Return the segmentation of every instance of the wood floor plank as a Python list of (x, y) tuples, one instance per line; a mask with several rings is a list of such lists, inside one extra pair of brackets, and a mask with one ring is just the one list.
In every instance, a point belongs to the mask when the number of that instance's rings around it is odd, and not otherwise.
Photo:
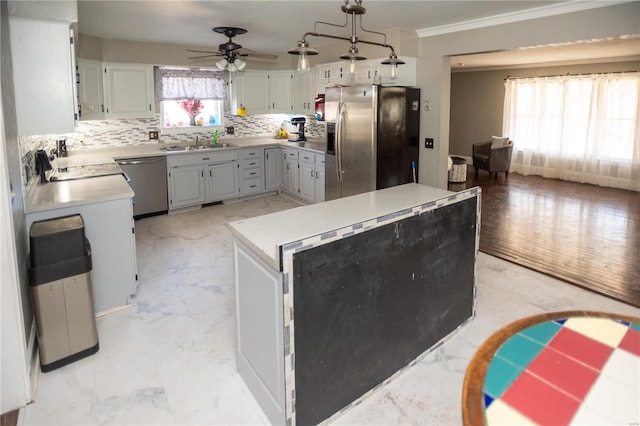
[(482, 187), (482, 200), (480, 250), (484, 252), (541, 272), (640, 308), (640, 192), (631, 191), (510, 173), (508, 179), (502, 174), (492, 180), (487, 173), (480, 173), (478, 179), (474, 179), (473, 168), (468, 166), (467, 182), (463, 183), (449, 183), (449, 190), (457, 191), (476, 186)]

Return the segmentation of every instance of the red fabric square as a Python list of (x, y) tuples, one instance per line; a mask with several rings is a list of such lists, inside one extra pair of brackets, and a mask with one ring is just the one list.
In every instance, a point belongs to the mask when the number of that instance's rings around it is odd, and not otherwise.
[(618, 346), (618, 347), (638, 356), (640, 356), (640, 332), (636, 330), (629, 328)]
[(582, 364), (554, 350), (547, 347), (531, 362), (527, 368), (528, 371), (582, 401), (598, 376), (597, 371)]
[(580, 406), (580, 402), (530, 374), (528, 371), (524, 371), (505, 392), (500, 399), (518, 411), (538, 424), (551, 425), (555, 425), (568, 424), (573, 417)]
[(563, 327), (547, 345), (563, 353), (568, 356), (586, 364), (600, 371), (604, 364), (612, 352), (613, 348), (567, 328)]

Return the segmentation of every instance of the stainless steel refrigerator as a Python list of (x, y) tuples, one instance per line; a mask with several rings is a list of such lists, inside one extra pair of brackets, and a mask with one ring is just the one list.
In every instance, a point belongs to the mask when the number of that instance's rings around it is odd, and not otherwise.
[(325, 190), (325, 200), (330, 200), (411, 182), (417, 182), (419, 149), (420, 89), (409, 87), (369, 85), (327, 88), (325, 95), (325, 115), (327, 131)]

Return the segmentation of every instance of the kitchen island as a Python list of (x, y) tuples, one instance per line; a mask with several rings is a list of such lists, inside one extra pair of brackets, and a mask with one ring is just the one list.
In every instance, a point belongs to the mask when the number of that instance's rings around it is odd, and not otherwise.
[(390, 380), (403, 369), (412, 364), (474, 316), (475, 286), (475, 264), (478, 248), (480, 209), (480, 188), (455, 193), (418, 184), (408, 184), (230, 223), (229, 227), (233, 235), (237, 314), (237, 368), (272, 424), (317, 424), (339, 414)]

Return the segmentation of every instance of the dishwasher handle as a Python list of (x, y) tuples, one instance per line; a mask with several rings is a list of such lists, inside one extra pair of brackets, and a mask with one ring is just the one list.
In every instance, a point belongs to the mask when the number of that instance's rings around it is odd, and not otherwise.
[(132, 165), (147, 164), (165, 161), (166, 160), (162, 157), (150, 157), (146, 158), (141, 158), (129, 159), (117, 160), (118, 165)]

